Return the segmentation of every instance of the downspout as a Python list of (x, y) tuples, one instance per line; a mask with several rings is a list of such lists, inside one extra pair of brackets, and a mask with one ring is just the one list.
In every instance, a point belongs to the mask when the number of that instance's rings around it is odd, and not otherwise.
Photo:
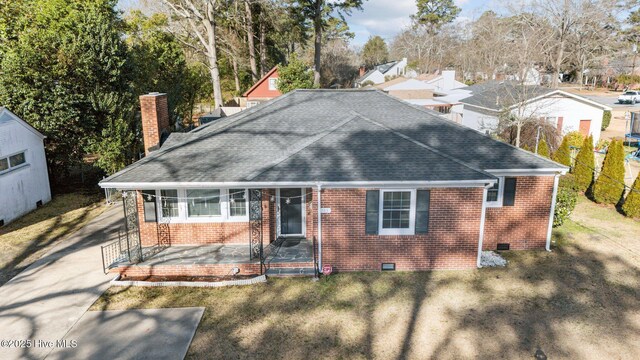
[(486, 201), (488, 190), (494, 184), (487, 184), (483, 189), (482, 206), (480, 224), (479, 238), (478, 242), (477, 263), (477, 267), (481, 269), (481, 255), (483, 246), (484, 232), (485, 228), (486, 206)]
[(318, 231), (317, 229), (318, 237), (318, 271), (320, 272), (322, 268), (322, 229), (321, 196), (321, 185), (319, 182), (317, 185), (317, 192), (318, 194), (317, 199), (317, 203)]
[(553, 188), (552, 201), (550, 210), (548, 228), (547, 233), (546, 244), (545, 248), (547, 251), (551, 251), (550, 247), (554, 216), (556, 203), (557, 194), (559, 179), (560, 174), (556, 174), (554, 177), (554, 183)]

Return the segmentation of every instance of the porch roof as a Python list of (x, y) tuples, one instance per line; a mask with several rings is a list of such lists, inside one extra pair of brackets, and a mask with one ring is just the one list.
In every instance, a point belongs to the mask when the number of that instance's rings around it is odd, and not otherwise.
[(562, 165), (521, 150), (444, 119), (432, 112), (403, 102), (376, 90), (297, 90), (263, 104), (196, 129), (101, 182), (101, 187), (118, 187), (124, 184), (185, 183), (334, 182), (492, 182), (496, 178), (483, 169), (528, 169), (565, 170)]

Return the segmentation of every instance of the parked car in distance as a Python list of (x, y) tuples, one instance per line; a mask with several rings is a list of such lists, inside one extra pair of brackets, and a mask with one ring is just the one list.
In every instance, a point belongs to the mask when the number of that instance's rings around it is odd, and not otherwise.
[(619, 96), (617, 101), (621, 104), (635, 104), (640, 101), (640, 91), (626, 91), (626, 92)]

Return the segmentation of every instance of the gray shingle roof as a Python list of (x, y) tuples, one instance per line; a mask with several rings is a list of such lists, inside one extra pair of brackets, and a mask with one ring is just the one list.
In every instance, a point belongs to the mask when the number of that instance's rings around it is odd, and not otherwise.
[(170, 139), (162, 148), (103, 181), (103, 186), (113, 183), (195, 182), (263, 182), (422, 181), (449, 181), (494, 179), (483, 169), (562, 169), (561, 165), (495, 140), (473, 130), (451, 122), (429, 112), (396, 99), (378, 90), (297, 90), (268, 102)]
[(539, 96), (556, 91), (550, 88), (534, 85), (526, 85), (524, 86), (512, 81), (489, 81), (487, 82), (466, 87), (464, 89), (472, 91), (472, 96), (462, 99), (462, 103), (486, 108), (496, 110), (501, 110), (512, 106), (520, 102), (529, 100)]

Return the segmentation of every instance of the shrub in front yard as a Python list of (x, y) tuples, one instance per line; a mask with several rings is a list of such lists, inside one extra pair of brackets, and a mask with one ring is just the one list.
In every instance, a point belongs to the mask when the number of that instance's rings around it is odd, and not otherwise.
[(571, 166), (571, 155), (569, 145), (569, 139), (565, 136), (562, 141), (557, 151), (553, 155), (552, 159), (559, 163), (567, 166)]
[(627, 195), (624, 203), (622, 207), (623, 212), (626, 216), (635, 218), (640, 217), (640, 173), (635, 180), (633, 184), (632, 188)]
[(565, 135), (569, 144), (570, 147), (580, 148), (585, 140), (583, 135), (578, 131), (571, 131)]
[(624, 162), (624, 149), (622, 141), (618, 140), (614, 140), (608, 148), (604, 161), (602, 169), (594, 184), (593, 193), (594, 200), (599, 203), (610, 204), (617, 204), (620, 200), (624, 191), (624, 177), (625, 173)]
[(584, 140), (579, 152), (576, 157), (573, 172), (579, 191), (586, 192), (593, 181), (594, 175), (593, 169), (595, 164), (595, 157), (593, 151), (593, 140), (591, 135)]
[(538, 145), (538, 155), (548, 158), (550, 157), (550, 153), (548, 144), (547, 143), (544, 139), (541, 139)]
[(578, 194), (576, 191), (569, 187), (559, 186), (556, 201), (556, 208), (555, 206), (553, 225), (554, 227), (561, 226), (570, 215), (576, 206)]
[(603, 114), (601, 129), (603, 131), (607, 129), (607, 128), (610, 124), (612, 114), (611, 111), (605, 110)]

